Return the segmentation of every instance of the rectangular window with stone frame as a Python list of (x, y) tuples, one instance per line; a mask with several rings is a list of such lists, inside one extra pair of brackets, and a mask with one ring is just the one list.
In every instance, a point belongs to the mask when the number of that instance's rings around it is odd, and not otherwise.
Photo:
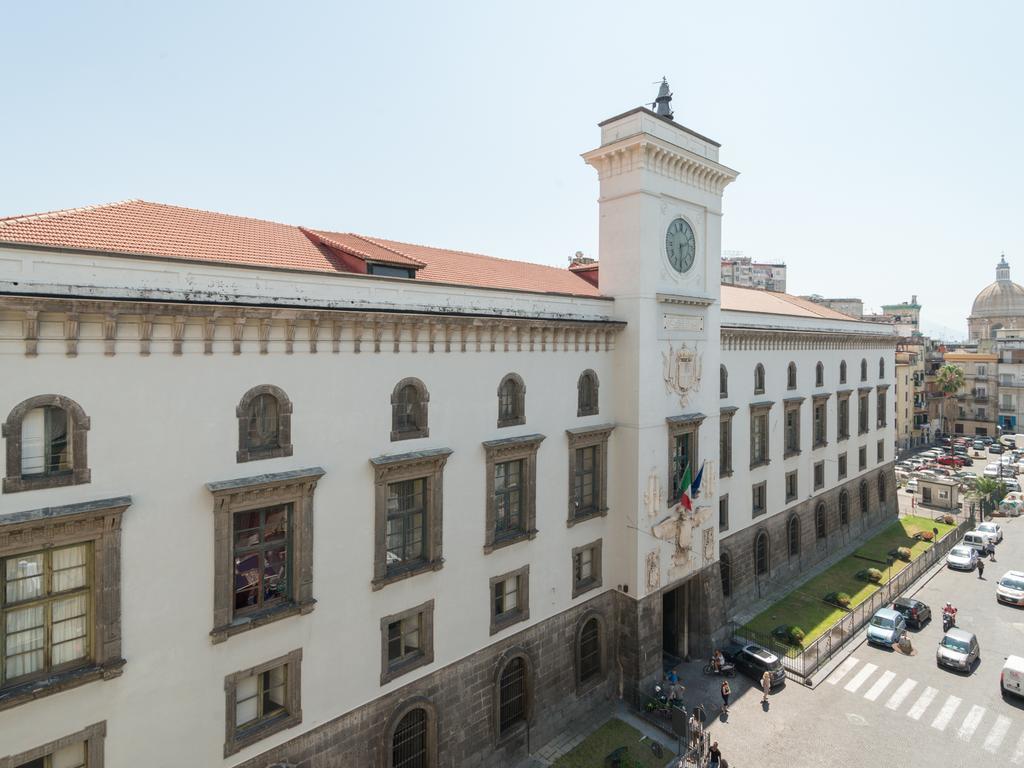
[(839, 480), (847, 478), (847, 453), (844, 452), (838, 455), (837, 462), (837, 476)]
[(766, 494), (766, 480), (752, 485), (752, 517), (758, 517), (767, 513)]
[(595, 427), (566, 430), (569, 450), (569, 484), (567, 526), (571, 527), (586, 520), (607, 515), (608, 440), (612, 430), (612, 424)]
[(800, 444), (800, 412), (804, 398), (790, 398), (785, 400), (785, 424), (784, 447), (784, 458), (799, 455), (801, 451)]
[(733, 457), (732, 418), (737, 409), (736, 407), (726, 407), (720, 409), (720, 445), (719, 478), (730, 477), (733, 473), (732, 459)]
[(887, 391), (888, 385), (879, 385), (877, 388), (876, 403), (876, 416), (877, 428), (884, 428), (887, 424)]
[(383, 685), (413, 670), (432, 663), (434, 659), (433, 632), (434, 620), (434, 602), (432, 599), (413, 608), (382, 618), (380, 623), (381, 637), (381, 665), (380, 684)]
[(0, 768), (104, 768), (104, 740), (106, 733), (106, 721), (101, 721), (77, 732), (22, 753), (0, 757)]
[(489, 584), (490, 606), (490, 634), (493, 635), (513, 625), (529, 619), (529, 564), (521, 568), (491, 578)]
[(769, 445), (769, 413), (772, 403), (767, 403), (756, 403), (750, 405), (750, 417), (751, 421), (750, 432), (750, 467), (753, 468), (770, 464)]
[(271, 735), (301, 724), (302, 720), (301, 699), (301, 672), (302, 650), (296, 649), (285, 655), (245, 670), (228, 675), (225, 679), (226, 709), (226, 723), (224, 753), (225, 758)]
[(870, 388), (860, 388), (858, 391), (859, 395), (858, 399), (859, 403), (858, 412), (858, 426), (860, 435), (869, 433), (869, 398)]
[(121, 655), (120, 552), (120, 526), (123, 513), (131, 503), (129, 496), (23, 512), (0, 521), (0, 710), (8, 708), (90, 682), (119, 676), (125, 663)]
[(858, 468), (862, 471), (866, 469), (867, 465), (867, 448), (863, 446), (859, 448), (858, 455)]
[(825, 465), (823, 461), (814, 463), (814, 490), (821, 490), (825, 484)]
[(798, 496), (798, 470), (793, 470), (785, 474), (785, 499), (787, 503), (796, 500)]
[(215, 578), (213, 643), (222, 642), (234, 635), (277, 620), (310, 612), (316, 603), (312, 595), (313, 553), (313, 498), (316, 485), (325, 470), (315, 467), (211, 483), (206, 486), (214, 497), (214, 572)]
[(379, 589), (393, 582), (442, 568), (443, 471), (451, 449), (441, 448), (396, 455), (378, 457), (370, 460), (375, 472), (375, 520), (373, 589)]
[(724, 494), (719, 497), (719, 532), (726, 532), (729, 528), (729, 513), (728, 494)]
[(585, 593), (601, 587), (602, 583), (602, 538), (572, 550), (572, 597), (575, 598)]
[(850, 434), (850, 417), (849, 406), (850, 390), (837, 393), (837, 440), (841, 441), (849, 438)]
[(813, 448), (827, 447), (827, 405), (829, 394), (815, 395), (813, 399)]
[(690, 488), (683, 488), (687, 469), (690, 470), (691, 484), (699, 469), (699, 428), (705, 418), (702, 414), (671, 417), (666, 419), (669, 438), (669, 464), (670, 470), (669, 487), (669, 505), (677, 503), (684, 492), (688, 492)]
[(882, 440), (878, 440), (877, 445), (877, 454), (876, 458), (878, 463), (883, 463), (885, 459), (885, 443), (884, 439)]
[(484, 552), (489, 553), (497, 549), (520, 541), (532, 539), (536, 536), (536, 460), (540, 443), (546, 438), (542, 435), (537, 434), (519, 437), (483, 442), (486, 459), (485, 539)]

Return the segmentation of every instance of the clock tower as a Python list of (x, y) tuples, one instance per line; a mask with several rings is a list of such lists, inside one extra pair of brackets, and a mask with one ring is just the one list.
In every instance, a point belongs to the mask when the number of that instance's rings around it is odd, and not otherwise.
[[(623, 540), (615, 543), (615, 556), (624, 558), (630, 596), (637, 598), (639, 678), (657, 671), (663, 649), (679, 656), (704, 652), (721, 614), (713, 582), (718, 578), (718, 502), (716, 494), (719, 433), (719, 394), (720, 336), (719, 315), (722, 194), (738, 174), (719, 162), (719, 144), (673, 121), (667, 82), (663, 82), (655, 112), (641, 106), (600, 123), (602, 145), (582, 156), (598, 173), (600, 186), (599, 281), (602, 294), (615, 298), (615, 316), (628, 324), (616, 341), (614, 464), (616, 481), (609, 507), (620, 518)], [(685, 478), (696, 479), (703, 468), (697, 495)]]

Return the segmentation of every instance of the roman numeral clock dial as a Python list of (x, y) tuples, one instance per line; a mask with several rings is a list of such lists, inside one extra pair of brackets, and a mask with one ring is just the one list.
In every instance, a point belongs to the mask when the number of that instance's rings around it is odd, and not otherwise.
[(677, 218), (669, 225), (666, 236), (666, 254), (671, 265), (678, 273), (685, 273), (693, 266), (696, 251), (695, 237), (691, 226), (683, 218)]

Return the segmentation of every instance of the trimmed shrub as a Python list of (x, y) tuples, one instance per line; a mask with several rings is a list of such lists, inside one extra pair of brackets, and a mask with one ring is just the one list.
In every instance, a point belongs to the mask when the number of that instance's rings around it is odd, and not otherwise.
[(805, 636), (805, 632), (800, 627), (793, 625), (781, 625), (772, 630), (772, 636), (777, 640), (783, 643), (790, 645), (800, 646)]
[(941, 517), (941, 522), (947, 525), (956, 525), (956, 518), (952, 515), (948, 514)]
[(879, 569), (873, 568), (868, 568), (857, 572), (856, 576), (857, 578), (877, 584), (881, 582), (883, 574)]
[(851, 598), (850, 595), (844, 592), (831, 592), (826, 595), (824, 599), (828, 602), (844, 609), (848, 609), (851, 602)]
[(932, 531), (920, 531), (914, 534), (914, 538), (920, 540), (928, 542), (932, 541), (934, 539), (934, 535)]
[(899, 559), (908, 563), (911, 559), (911, 552), (910, 548), (904, 547), (899, 547), (896, 551), (895, 556)]

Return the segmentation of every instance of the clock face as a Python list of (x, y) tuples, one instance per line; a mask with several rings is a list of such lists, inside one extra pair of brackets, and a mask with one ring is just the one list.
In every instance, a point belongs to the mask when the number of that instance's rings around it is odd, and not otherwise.
[(666, 252), (670, 263), (675, 270), (680, 273), (685, 273), (691, 268), (695, 260), (696, 246), (694, 233), (689, 224), (683, 218), (677, 218), (669, 225), (666, 235)]

